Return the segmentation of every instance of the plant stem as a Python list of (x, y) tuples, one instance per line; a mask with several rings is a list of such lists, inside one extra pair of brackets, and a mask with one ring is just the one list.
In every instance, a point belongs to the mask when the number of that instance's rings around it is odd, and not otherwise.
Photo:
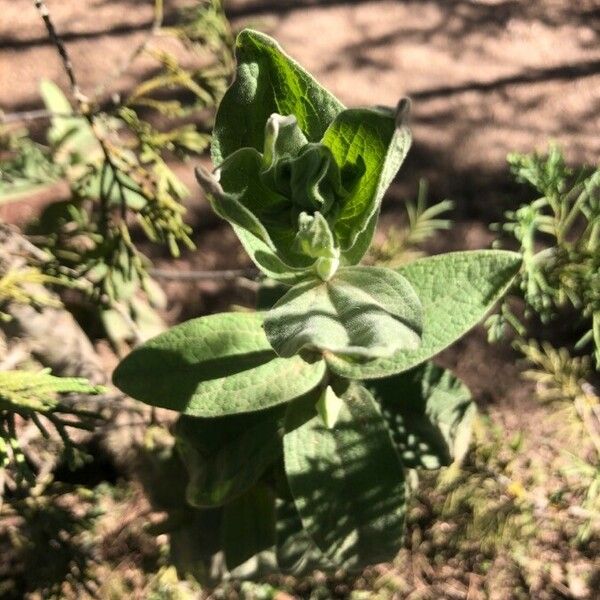
[(35, 110), (11, 112), (12, 113), (4, 113), (0, 111), (0, 123), (6, 124), (11, 123), (25, 122), (58, 117), (59, 118), (71, 118), (79, 116), (77, 113), (63, 113), (55, 112), (45, 109), (35, 109)]
[(43, 20), (52, 42), (55, 46), (63, 63), (63, 67), (68, 78), (73, 96), (81, 105), (85, 98), (81, 93), (74, 72), (72, 63), (64, 45), (57, 33), (44, 0), (34, 0), (35, 6)]

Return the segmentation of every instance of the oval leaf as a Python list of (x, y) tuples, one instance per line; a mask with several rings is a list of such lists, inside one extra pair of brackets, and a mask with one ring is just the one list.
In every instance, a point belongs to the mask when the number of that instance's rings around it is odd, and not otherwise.
[(304, 528), (292, 498), (277, 498), (276, 505), (276, 552), (277, 566), (282, 572), (292, 574), (296, 576), (302, 575), (318, 569), (328, 571), (335, 570), (335, 565), (324, 557)]
[(264, 34), (246, 28), (237, 36), (236, 47), (237, 68), (235, 80), (221, 101), (216, 117), (211, 151), (213, 162), (218, 166), (231, 154), (241, 148), (250, 147), (262, 152), (265, 140), (265, 126), (271, 114), (294, 115), (309, 142), (318, 142), (335, 116), (345, 107), (307, 72), (283, 51), (276, 41)]
[(370, 393), (364, 388), (354, 384), (342, 395), (345, 402), (334, 429), (327, 429), (319, 415), (284, 435), (284, 454), (286, 474), (293, 497), (304, 528), (325, 556), (339, 567), (354, 568), (391, 559), (398, 551), (403, 537), (406, 495), (404, 471), (385, 424)]
[(138, 347), (121, 362), (113, 374), (114, 385), (132, 397), (152, 405), (172, 409), (191, 416), (213, 417), (259, 410), (289, 401), (302, 395), (317, 386), (325, 375), (324, 361), (307, 362), (298, 356), (288, 359), (279, 358), (273, 351), (262, 329), (262, 315), (254, 313), (229, 313), (198, 318), (178, 325)]
[(408, 282), (399, 274), (389, 269), (374, 267), (350, 267), (340, 269), (330, 281), (312, 281), (297, 285), (287, 292), (266, 315), (264, 324), (267, 337), (279, 356), (290, 357), (305, 349), (360, 358), (389, 356), (401, 348), (414, 348), (418, 347), (421, 328), (421, 309), (418, 297)]
[(225, 559), (228, 570), (233, 570), (252, 558), (266, 552), (272, 553), (275, 542), (275, 496), (271, 489), (264, 485), (257, 485), (228, 505), (224, 507), (222, 531)]
[(470, 440), (472, 420), (476, 412), (476, 407), (466, 386), (449, 371), (430, 363), (401, 374), (369, 382), (369, 388), (381, 406), (383, 415), (391, 431), (393, 440), (405, 466), (409, 468), (435, 469), (450, 465), (452, 461), (461, 461), (468, 449)]
[(440, 352), (462, 336), (479, 322), (509, 287), (521, 264), (520, 254), (498, 250), (478, 250), (452, 253), (424, 258), (396, 270), (414, 286), (423, 308), (423, 332), (420, 346), (413, 350), (402, 350), (390, 357), (361, 363), (331, 354), (325, 356), (331, 370), (340, 375), (352, 379), (380, 378), (405, 371), (423, 362)]
[(222, 505), (238, 496), (255, 484), (267, 468), (281, 455), (282, 419), (285, 413), (285, 407), (278, 406), (255, 413), (208, 419), (184, 416), (180, 417), (175, 428), (175, 435), (177, 448), (189, 473), (189, 480), (186, 491), (186, 500), (191, 506), (202, 507)]
[(378, 213), (383, 196), (404, 160), (411, 145), (411, 135), (405, 121), (407, 110), (405, 101), (401, 101), (397, 112), (383, 109), (349, 109), (340, 113), (325, 132), (322, 143), (329, 147), (342, 173), (352, 171), (362, 171), (362, 175), (355, 181), (352, 189), (335, 221), (335, 233), (342, 249), (342, 254), (347, 264), (356, 264), (369, 246), (374, 230), (370, 220)]

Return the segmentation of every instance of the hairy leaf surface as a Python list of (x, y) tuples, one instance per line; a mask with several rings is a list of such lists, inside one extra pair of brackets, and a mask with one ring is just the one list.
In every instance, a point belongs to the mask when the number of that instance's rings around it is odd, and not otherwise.
[(270, 342), (277, 353), (285, 357), (292, 356), (304, 349), (355, 357), (370, 358), (390, 355), (400, 348), (414, 348), (418, 347), (421, 328), (421, 306), (413, 289), (403, 277), (391, 270), (377, 267), (347, 267), (339, 270), (333, 279), (324, 282), (317, 280), (299, 284), (287, 292), (265, 316), (265, 331)]
[(404, 373), (386, 378), (370, 381), (368, 386), (381, 406), (383, 415), (392, 433), (392, 438), (405, 466), (409, 468), (437, 469), (450, 464), (453, 460), (460, 461), (468, 449), (471, 432), (471, 426), (476, 410), (468, 388), (450, 372), (431, 363), (427, 363)]
[(365, 362), (351, 361), (334, 354), (327, 354), (326, 359), (331, 370), (340, 375), (353, 379), (380, 378), (405, 371), (427, 360), (457, 340), (479, 322), (509, 287), (520, 266), (521, 260), (519, 254), (498, 250), (478, 250), (452, 253), (424, 258), (396, 270), (413, 285), (423, 307), (423, 332), (420, 346), (416, 349), (401, 350), (391, 357)]
[(262, 315), (253, 313), (225, 313), (191, 320), (174, 327), (137, 348), (120, 363), (113, 375), (114, 384), (130, 396), (152, 405), (172, 409), (191, 416), (214, 417), (260, 410), (297, 398), (317, 386), (325, 375), (324, 361), (309, 362), (298, 356), (287, 359), (278, 357), (271, 347), (262, 328)]
[(284, 52), (272, 38), (256, 31), (245, 29), (238, 36), (236, 43), (236, 55), (238, 64), (235, 81), (224, 96), (217, 113), (211, 150), (213, 162), (218, 166), (231, 154), (240, 148), (249, 147), (262, 152), (265, 140), (265, 125), (271, 114), (295, 115), (302, 130), (309, 141), (316, 142), (320, 140), (331, 121), (345, 107), (307, 72)]
[[(355, 264), (362, 256), (357, 248), (364, 248), (363, 255), (370, 243), (373, 231), (369, 226), (371, 218), (378, 213), (383, 196), (400, 167), (410, 147), (411, 141), (410, 132), (403, 120), (404, 114), (395, 114), (392, 110), (376, 109), (349, 109), (340, 113), (325, 132), (322, 143), (330, 148), (342, 174), (361, 172), (361, 177), (352, 177), (353, 186), (340, 211), (336, 218), (334, 229), (341, 246), (343, 255), (355, 246), (356, 250), (348, 254), (346, 263)], [(368, 240), (359, 239), (363, 236), (368, 236)]]
[(303, 526), (302, 522), (292, 498), (278, 498), (276, 502), (276, 554), (278, 567), (281, 571), (295, 575), (301, 575), (316, 569), (325, 570), (335, 569), (335, 564), (325, 558)]
[(275, 544), (275, 498), (273, 492), (266, 485), (256, 485), (234, 501), (225, 506), (223, 514), (223, 542), (227, 567), (230, 571), (253, 557), (263, 552), (272, 550)]
[(177, 448), (189, 473), (189, 481), (186, 492), (186, 501), (193, 506), (201, 507), (222, 505), (238, 496), (255, 484), (267, 468), (281, 455), (282, 421), (286, 408), (280, 405), (263, 411), (240, 415), (231, 415), (219, 418), (207, 419), (182, 415), (176, 424), (175, 433)]
[(405, 487), (404, 470), (390, 437), (389, 432), (370, 393), (363, 387), (353, 384), (343, 396), (345, 402), (334, 428), (329, 430), (318, 415), (284, 435), (284, 453), (286, 473), (295, 504), (305, 529), (324, 555), (337, 566), (353, 568), (391, 559), (398, 550), (403, 536), (405, 505)]

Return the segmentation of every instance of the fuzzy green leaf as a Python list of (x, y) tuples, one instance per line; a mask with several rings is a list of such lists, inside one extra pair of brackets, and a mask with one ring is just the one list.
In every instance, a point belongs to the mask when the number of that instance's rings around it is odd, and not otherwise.
[(308, 362), (298, 356), (288, 359), (279, 358), (273, 351), (262, 329), (262, 315), (250, 313), (225, 313), (191, 320), (176, 326), (138, 347), (119, 364), (113, 375), (114, 384), (130, 396), (152, 405), (172, 409), (191, 416), (214, 417), (260, 410), (289, 401), (306, 393), (318, 385), (324, 376), (325, 366), (323, 361)]
[(223, 514), (223, 544), (225, 552), (225, 558), (228, 570), (232, 570), (258, 554), (268, 550), (272, 550), (275, 544), (275, 498), (273, 492), (264, 485), (257, 485), (231, 503), (225, 506)]
[(320, 212), (316, 211), (313, 215), (303, 212), (300, 214), (298, 224), (298, 232), (294, 240), (294, 246), (298, 248), (298, 252), (316, 258), (336, 258), (337, 254), (333, 235), (327, 222)]
[(409, 468), (435, 469), (448, 465), (453, 461), (461, 461), (468, 450), (471, 434), (471, 427), (476, 408), (468, 388), (450, 372), (431, 363), (427, 363), (407, 372), (387, 378), (370, 381), (368, 387), (380, 404), (384, 416), (404, 465)]
[(405, 371), (423, 362), (440, 352), (462, 336), (479, 322), (509, 287), (521, 264), (520, 254), (498, 250), (478, 250), (452, 253), (424, 258), (396, 270), (413, 285), (423, 307), (423, 331), (420, 347), (412, 350), (401, 350), (391, 357), (365, 362), (352, 361), (338, 355), (327, 354), (326, 359), (331, 370), (340, 375), (352, 379), (367, 379), (384, 377)]
[[(260, 174), (262, 166), (262, 155), (249, 148), (244, 148), (230, 157), (219, 173), (219, 180), (200, 167), (196, 169), (196, 178), (207, 194), (213, 209), (220, 216), (230, 222), (245, 249), (258, 268), (269, 277), (280, 281), (294, 283), (310, 274), (314, 257), (304, 256), (294, 251), (295, 229), (274, 221), (268, 215), (281, 211), (281, 206), (285, 204), (285, 199), (266, 186)], [(267, 228), (263, 219), (271, 224)]]
[(340, 567), (353, 568), (391, 559), (399, 549), (403, 536), (406, 495), (404, 471), (385, 424), (370, 393), (363, 387), (353, 384), (343, 396), (345, 402), (334, 429), (328, 429), (318, 415), (284, 435), (284, 453), (286, 473), (295, 504), (305, 529), (324, 555)]
[(235, 153), (219, 171), (219, 180), (215, 179), (210, 173), (201, 168), (196, 169), (196, 177), (209, 196), (213, 210), (220, 216), (230, 222), (233, 226), (246, 231), (259, 242), (263, 243), (266, 252), (276, 257), (276, 248), (267, 230), (260, 219), (261, 211), (275, 210), (283, 200), (273, 191), (266, 187), (259, 176), (262, 163), (262, 157), (259, 152), (246, 148)]
[(262, 152), (265, 141), (265, 125), (271, 114), (294, 115), (308, 141), (316, 142), (320, 140), (329, 124), (344, 107), (337, 99), (315, 81), (313, 77), (281, 50), (277, 42), (268, 36), (253, 30), (245, 29), (237, 36), (236, 47), (237, 68), (235, 80), (224, 96), (217, 113), (211, 151), (213, 162), (217, 165), (239, 148), (250, 147)]
[[(363, 253), (370, 244), (374, 229), (369, 226), (372, 217), (378, 213), (383, 196), (407, 155), (411, 142), (410, 132), (405, 122), (407, 107), (406, 101), (401, 101), (398, 112), (381, 109), (349, 109), (340, 113), (325, 132), (322, 143), (330, 148), (344, 179), (344, 173), (361, 173), (360, 177), (353, 176), (351, 190), (335, 220), (334, 230), (341, 247), (343, 256), (350, 251), (345, 257), (348, 264), (355, 264), (363, 256), (357, 248), (364, 248)], [(367, 240), (360, 239), (362, 235), (367, 236)], [(358, 246), (355, 251), (351, 252), (353, 246)]]
[(276, 548), (277, 566), (281, 571), (298, 576), (317, 569), (324, 570), (335, 570), (335, 565), (324, 557), (304, 527), (292, 498), (278, 498), (276, 502)]
[(101, 148), (95, 135), (90, 125), (84, 117), (75, 113), (69, 101), (59, 87), (50, 80), (42, 79), (40, 83), (40, 92), (46, 109), (56, 114), (51, 118), (51, 125), (48, 131), (48, 141), (54, 149), (54, 159), (59, 164), (89, 163), (102, 156)]
[(272, 251), (268, 244), (264, 242), (243, 228), (234, 225), (233, 228), (244, 248), (253, 261), (267, 277), (289, 285), (296, 283), (311, 276), (312, 272), (304, 268), (298, 268), (292, 267), (286, 263)]
[(264, 325), (267, 336), (274, 349), (281, 356), (290, 357), (305, 349), (321, 352), (363, 358), (389, 356), (401, 348), (414, 348), (418, 347), (421, 328), (421, 305), (413, 289), (403, 277), (391, 270), (377, 267), (347, 267), (339, 270), (330, 281), (317, 280), (299, 284), (287, 292), (266, 315)]
[[(197, 179), (207, 194), (214, 211), (233, 225), (243, 244), (260, 269), (269, 276), (284, 280), (296, 281), (312, 274), (335, 270), (339, 262), (339, 250), (326, 213), (334, 214), (345, 193), (341, 186), (340, 173), (330, 150), (324, 145), (308, 143), (298, 127), (294, 116), (283, 117), (274, 113), (267, 123), (267, 137), (263, 154), (252, 148), (243, 148), (230, 155), (217, 172), (218, 179), (200, 167), (196, 171)], [(321, 263), (332, 263), (333, 267), (328, 268)]]
[(245, 29), (237, 38), (237, 77), (223, 98), (217, 114), (213, 136), (212, 159), (218, 170), (218, 181), (202, 170), (198, 170), (198, 180), (208, 195), (215, 211), (231, 223), (245, 248), (257, 265), (267, 276), (290, 283), (303, 281), (316, 274), (322, 279), (329, 279), (341, 264), (352, 265), (358, 262), (370, 245), (383, 195), (405, 158), (411, 140), (406, 121), (409, 103), (402, 99), (396, 111), (381, 109), (345, 109), (338, 101), (280, 49), (276, 42), (266, 35)]
[(190, 505), (200, 507), (223, 505), (243, 493), (256, 483), (267, 467), (281, 455), (282, 421), (286, 407), (277, 406), (260, 412), (209, 419), (183, 416), (178, 420), (175, 430), (176, 444), (189, 474), (189, 480), (186, 491), (186, 500)]
[(326, 427), (330, 429), (334, 427), (337, 421), (340, 411), (343, 406), (343, 401), (335, 392), (331, 386), (327, 386), (320, 396), (316, 406), (318, 413)]

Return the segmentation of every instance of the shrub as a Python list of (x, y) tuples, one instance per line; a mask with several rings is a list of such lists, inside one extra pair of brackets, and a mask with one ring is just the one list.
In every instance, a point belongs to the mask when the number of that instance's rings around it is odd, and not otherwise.
[(372, 241), (383, 196), (403, 161), (412, 140), (405, 120), (409, 102), (401, 100), (396, 109), (347, 109), (265, 35), (246, 29), (237, 38), (237, 74), (218, 109), (211, 148), (217, 175), (198, 169), (197, 176), (216, 212), (230, 222), (248, 254), (265, 276), (274, 281), (256, 313), (227, 313), (198, 318), (176, 326), (132, 351), (117, 368), (112, 379), (125, 393), (152, 405), (174, 409), (182, 414), (175, 430), (180, 452), (189, 473), (187, 502), (206, 511), (221, 506), (221, 539), (230, 571), (258, 554), (272, 565), (274, 546), (278, 569), (299, 572), (312, 567), (352, 569), (394, 557), (403, 537), (409, 468), (438, 468), (464, 453), (473, 409), (468, 391), (453, 375), (427, 361), (475, 325), (506, 290), (521, 265), (519, 254), (499, 250), (462, 252), (424, 258), (396, 269), (358, 265)]

